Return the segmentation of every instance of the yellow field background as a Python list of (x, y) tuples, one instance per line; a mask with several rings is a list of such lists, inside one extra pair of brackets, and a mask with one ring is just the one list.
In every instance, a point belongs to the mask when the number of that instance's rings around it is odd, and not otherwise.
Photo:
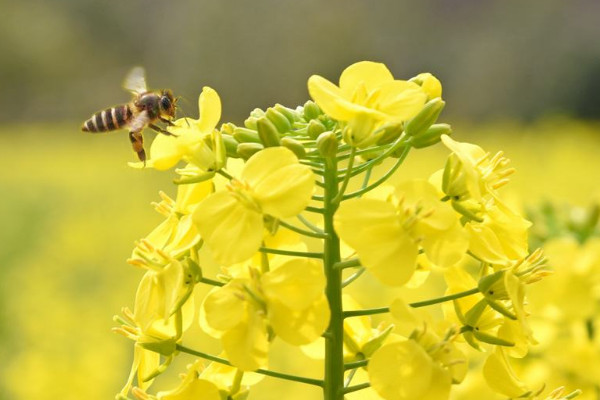
[[(113, 398), (126, 380), (132, 356), (131, 345), (125, 338), (111, 333), (112, 317), (123, 306), (131, 306), (141, 272), (125, 263), (135, 240), (146, 235), (162, 218), (150, 205), (161, 189), (174, 196), (176, 188), (169, 182), (173, 174), (130, 169), (126, 164), (134, 158), (125, 134), (117, 133), (97, 136), (80, 133), (78, 124), (61, 126), (33, 125), (3, 127), (0, 133), (0, 222), (0, 399), (15, 400), (78, 399), (101, 400)], [(558, 118), (549, 118), (527, 125), (500, 123), (483, 126), (455, 123), (455, 140), (473, 142), (492, 152), (503, 150), (518, 171), (505, 191), (514, 202), (533, 207), (544, 199), (586, 206), (594, 199), (600, 199), (600, 125)], [(433, 148), (413, 151), (397, 178), (425, 177), (444, 166), (447, 150), (439, 144)], [(297, 351), (272, 363), (279, 369), (298, 372), (306, 364), (319, 369), (319, 363), (308, 361)], [(267, 378), (252, 392), (251, 399), (282, 399), (273, 389), (278, 384)], [(306, 390), (290, 383), (285, 399), (307, 399), (317, 395), (314, 389)], [(216, 349), (214, 342), (199, 334), (196, 345)], [(175, 380), (175, 373), (156, 381), (157, 388)], [(182, 356), (175, 368), (181, 370), (190, 357)], [(367, 296), (374, 306), (379, 300), (372, 290)], [(419, 292), (407, 295), (419, 298)]]

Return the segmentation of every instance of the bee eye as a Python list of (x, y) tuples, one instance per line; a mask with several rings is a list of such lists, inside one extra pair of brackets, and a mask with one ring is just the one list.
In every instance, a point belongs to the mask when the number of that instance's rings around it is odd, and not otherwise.
[(169, 110), (171, 106), (171, 101), (167, 96), (163, 96), (160, 101), (161, 108), (164, 110)]

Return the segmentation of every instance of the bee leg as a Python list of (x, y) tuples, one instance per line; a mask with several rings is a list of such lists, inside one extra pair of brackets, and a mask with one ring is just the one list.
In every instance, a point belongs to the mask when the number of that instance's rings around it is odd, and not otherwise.
[(137, 154), (139, 160), (143, 162), (145, 167), (146, 161), (146, 155), (145, 151), (143, 147), (143, 139), (141, 131), (129, 131), (129, 138), (131, 142), (133, 149)]
[(160, 120), (170, 126), (175, 126), (175, 124), (171, 121), (167, 119), (163, 118), (159, 118)]
[(149, 127), (153, 130), (159, 133), (164, 134), (168, 136), (172, 136), (174, 137), (178, 136), (153, 124), (149, 124), (148, 127)]

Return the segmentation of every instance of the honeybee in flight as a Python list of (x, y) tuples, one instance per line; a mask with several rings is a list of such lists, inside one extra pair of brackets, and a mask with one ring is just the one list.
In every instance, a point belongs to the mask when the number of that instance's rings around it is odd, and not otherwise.
[(124, 88), (132, 92), (135, 97), (130, 103), (120, 105), (97, 112), (82, 125), (82, 131), (96, 133), (122, 129), (129, 129), (129, 136), (133, 149), (137, 154), (139, 160), (145, 163), (146, 159), (146, 154), (144, 150), (142, 131), (146, 126), (160, 133), (173, 136), (170, 132), (154, 124), (159, 120), (169, 125), (173, 125), (172, 121), (175, 116), (175, 105), (176, 101), (171, 90), (149, 91), (146, 86), (145, 73), (143, 67), (134, 67), (127, 76), (124, 83)]

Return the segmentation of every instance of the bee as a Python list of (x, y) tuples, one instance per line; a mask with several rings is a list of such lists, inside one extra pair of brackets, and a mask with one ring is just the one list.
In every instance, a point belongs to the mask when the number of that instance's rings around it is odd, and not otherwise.
[(124, 81), (124, 88), (133, 93), (134, 97), (132, 101), (126, 104), (120, 105), (97, 112), (82, 125), (82, 131), (96, 133), (128, 128), (130, 142), (140, 161), (145, 163), (146, 155), (143, 145), (142, 131), (148, 127), (162, 134), (173, 136), (173, 134), (155, 124), (158, 120), (171, 126), (175, 115), (176, 101), (171, 90), (149, 91), (146, 86), (145, 72), (142, 67), (134, 67)]

